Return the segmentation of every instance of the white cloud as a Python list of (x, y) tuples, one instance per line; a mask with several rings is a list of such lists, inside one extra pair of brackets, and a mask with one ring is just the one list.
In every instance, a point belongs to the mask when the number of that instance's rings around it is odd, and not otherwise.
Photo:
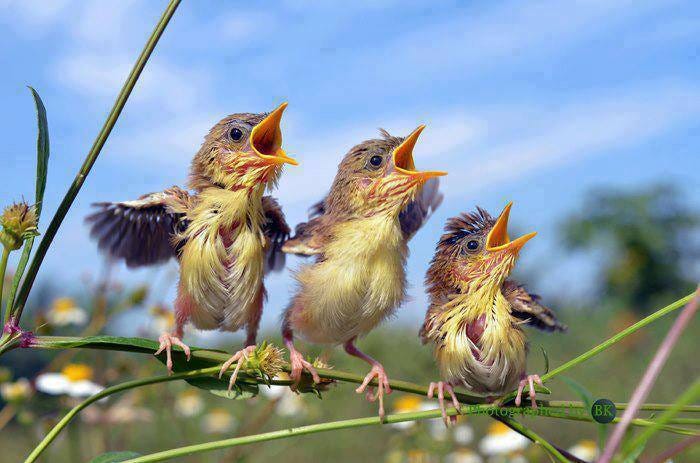
[[(519, 127), (509, 128), (520, 135), (514, 137), (506, 131), (499, 131), (478, 148), (479, 169), (462, 169), (457, 182), (448, 176), (448, 195), (457, 195), (489, 185), (501, 184), (524, 177), (533, 171), (544, 168), (550, 169), (556, 166), (575, 162), (586, 157), (601, 155), (614, 149), (642, 143), (678, 125), (700, 116), (700, 88), (657, 85), (632, 92), (606, 96), (590, 102), (579, 102), (568, 107), (549, 110), (521, 121), (523, 126), (533, 125), (535, 129), (529, 133), (523, 133)], [(489, 125), (498, 125), (498, 119), (491, 121)]]
[[(162, 59), (149, 62), (131, 96), (132, 103), (147, 103), (161, 110), (172, 112), (190, 111), (201, 101), (210, 86), (210, 79), (206, 72), (175, 65)], [(65, 56), (54, 67), (53, 72), (65, 85), (86, 97), (111, 97), (117, 94), (133, 65), (134, 58), (125, 54), (78, 53)]]
[(64, 17), (71, 0), (55, 0), (51, 1), (41, 0), (0, 0), (0, 13), (3, 15), (8, 15), (21, 22), (22, 26), (26, 26), (34, 28), (41, 28), (55, 22)]

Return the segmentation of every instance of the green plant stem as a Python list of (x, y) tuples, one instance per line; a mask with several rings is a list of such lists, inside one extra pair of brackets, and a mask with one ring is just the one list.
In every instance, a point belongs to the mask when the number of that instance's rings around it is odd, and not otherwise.
[(662, 317), (680, 308), (693, 299), (696, 293), (692, 293), (684, 297), (657, 311), (625, 329), (589, 350), (545, 374), (541, 376), (542, 381), (545, 382), (604, 351), (620, 341), (626, 337)]
[[(586, 408), (586, 403), (579, 401), (542, 400), (544, 401), (538, 401), (539, 404), (555, 408)], [(662, 411), (667, 410), (673, 406), (672, 404), (646, 403), (641, 406), (639, 410), (650, 411)], [(700, 405), (690, 405), (683, 407), (682, 412), (700, 412)], [(626, 409), (629, 404), (622, 402), (624, 403), (615, 403), (616, 409)]]
[(6, 269), (10, 252), (10, 248), (3, 246), (2, 256), (0, 258), (0, 306), (2, 301), (4, 281), (5, 277)]
[(633, 450), (645, 444), (654, 433), (661, 429), (675, 417), (680, 411), (682, 407), (695, 401), (700, 397), (700, 379), (694, 382), (678, 399), (671, 408), (667, 410), (663, 413), (654, 421), (654, 425), (646, 429), (637, 435), (626, 444), (622, 454), (628, 454)]
[(83, 164), (59, 206), (40, 242), (35, 254), (27, 271), (13, 307), (13, 315), (18, 322), (42, 262), (62, 222), (76, 197), (108, 138), (149, 58), (178, 6), (181, 0), (171, 0), (148, 40), (124, 84), (107, 118), (95, 140)]
[[(33, 348), (52, 349), (50, 350), (83, 348), (88, 349), (102, 349), (149, 354), (153, 354), (157, 348), (158, 343), (148, 340), (153, 348), (135, 347), (124, 344), (111, 344), (106, 348), (97, 343), (84, 343), (80, 341), (89, 341), (90, 337), (86, 338), (61, 336), (37, 336), (34, 340)], [(191, 346), (192, 351), (191, 355), (193, 359), (200, 360), (219, 365), (230, 358), (230, 354), (224, 352), (198, 348)], [(363, 381), (364, 377), (360, 375), (333, 369), (325, 369), (317, 368), (320, 378), (331, 379), (359, 384)], [(406, 381), (390, 380), (392, 389), (424, 396), (427, 394), (427, 387)], [(537, 400), (538, 405), (556, 408), (586, 408), (585, 404), (580, 401), (554, 400)], [(485, 398), (469, 395), (455, 390), (457, 398), (464, 404), (471, 404), (486, 403)], [(660, 411), (669, 409), (672, 405), (668, 404), (650, 403), (643, 405), (642, 410), (653, 411)], [(692, 413), (700, 413), (700, 405), (687, 405), (681, 411)], [(283, 385), (290, 385), (290, 380), (273, 380), (272, 384)], [(619, 410), (627, 407), (627, 403), (614, 403)], [(180, 348), (173, 348), (174, 354), (181, 353)], [(289, 372), (289, 364), (282, 368)]]
[(39, 456), (78, 413), (91, 404), (97, 401), (116, 393), (135, 388), (165, 382), (197, 377), (210, 375), (218, 372), (219, 367), (213, 367), (209, 368), (196, 370), (170, 375), (157, 376), (153, 377), (125, 382), (105, 389), (81, 402), (73, 408), (55, 425), (38, 445), (34, 449), (27, 458), (24, 463), (34, 462)]
[[(586, 422), (594, 422), (593, 418), (589, 415), (573, 415), (565, 413), (561, 413), (556, 410), (550, 410), (550, 413), (546, 416), (558, 419), (562, 419)], [(659, 429), (675, 434), (693, 436), (700, 435), (700, 431), (692, 429), (675, 426), (670, 426), (664, 423)], [(647, 428), (656, 426), (659, 422), (646, 419), (637, 418), (637, 419), (632, 420), (631, 424), (637, 427), (642, 427)], [(697, 419), (692, 422), (686, 422), (682, 424), (688, 424), (695, 425), (699, 424)], [(616, 423), (620, 422), (620, 418), (616, 418), (611, 422)], [(671, 423), (671, 421), (667, 421), (666, 423)]]
[[(243, 445), (336, 430), (348, 429), (383, 424), (378, 416), (369, 417), (321, 423), (242, 437), (238, 437), (181, 447), (138, 457), (124, 461), (123, 463), (143, 463), (161, 461), (178, 457)], [(441, 410), (433, 410), (386, 415), (384, 423), (394, 423), (439, 418), (441, 417)], [(511, 424), (527, 437), (547, 449), (558, 461), (566, 463), (568, 460), (561, 455), (556, 449), (535, 433), (514, 420), (507, 420)], [(446, 410), (449, 416), (459, 414), (454, 408), (450, 408)]]

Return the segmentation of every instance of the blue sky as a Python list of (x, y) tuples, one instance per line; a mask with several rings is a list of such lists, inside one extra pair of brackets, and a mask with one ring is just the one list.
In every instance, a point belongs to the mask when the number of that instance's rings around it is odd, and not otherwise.
[[(301, 167), (287, 169), (276, 193), (293, 225), (304, 218), (306, 208), (325, 193), (340, 158), (353, 144), (376, 135), (378, 126), (403, 135), (421, 123), (428, 124), (414, 154), (419, 167), (450, 171), (444, 182), (445, 203), (412, 243), (409, 270), (412, 300), (401, 310), (400, 320), (412, 322), (423, 314), (425, 306), (421, 281), (445, 219), (480, 204), (495, 213), (510, 200), (516, 202), (511, 217), (520, 230), (540, 232), (523, 253), (523, 276), (545, 295), (565, 288), (572, 294), (582, 294), (588, 286), (591, 261), (565, 255), (559, 246), (557, 227), (563, 217), (579, 208), (585, 191), (597, 186), (637, 188), (660, 178), (684, 184), (690, 204), (700, 207), (697, 173), (700, 167), (700, 5), (691, 1), (463, 2), (392, 1), (321, 2), (291, 1), (273, 2), (184, 1), (164, 35), (46, 259), (40, 278), (62, 287), (79, 289), (81, 274), (96, 272), (100, 259), (82, 221), (92, 201), (127, 199), (185, 181), (189, 161), (207, 129), (225, 114), (245, 111), (262, 112), (288, 100), (283, 129), (287, 151), (301, 161)], [(26, 84), (36, 87), (47, 106), (51, 138), (51, 163), (44, 217), (52, 213), (83, 160), (133, 62), (167, 2), (153, 1), (0, 0), (0, 155), (3, 162), (1, 203), (33, 194), (35, 115)], [(269, 279), (265, 324), (273, 326), (292, 289), (288, 272)], [(130, 283), (154, 278), (154, 271), (118, 271), (119, 278)], [(290, 269), (299, 266), (298, 259), (290, 259)]]

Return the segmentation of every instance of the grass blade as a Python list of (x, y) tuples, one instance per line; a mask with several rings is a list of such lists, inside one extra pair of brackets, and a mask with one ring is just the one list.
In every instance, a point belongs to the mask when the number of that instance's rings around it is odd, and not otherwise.
[[(50, 152), (49, 134), (46, 110), (42, 100), (38, 93), (31, 85), (29, 89), (31, 93), (35, 104), (37, 119), (37, 165), (35, 195), (35, 204), (37, 220), (39, 220), (42, 208), (45, 189), (47, 181), (48, 163)], [(2, 322), (7, 323), (10, 312), (13, 306), (16, 293), (30, 256), (34, 241), (34, 236), (26, 240), (14, 274), (11, 288), (7, 298), (7, 303), (5, 315)]]

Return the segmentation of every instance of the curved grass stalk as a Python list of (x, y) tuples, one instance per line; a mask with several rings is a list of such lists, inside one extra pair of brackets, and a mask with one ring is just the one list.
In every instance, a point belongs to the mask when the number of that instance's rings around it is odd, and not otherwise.
[(95, 140), (84, 162), (61, 202), (38, 246), (16, 298), (11, 316), (18, 322), (42, 262), (62, 222), (76, 197), (108, 138), (128, 99), (146, 64), (174, 13), (182, 0), (171, 0), (154, 29), (125, 82), (107, 118)]
[(545, 382), (562, 373), (606, 350), (630, 335), (660, 318), (682, 307), (693, 299), (695, 292), (694, 292), (672, 303), (637, 322), (589, 350), (545, 374), (541, 376), (542, 381)]
[(170, 375), (166, 375), (153, 377), (125, 382), (105, 389), (81, 402), (73, 408), (55, 425), (38, 445), (34, 449), (25, 460), (25, 463), (30, 463), (35, 461), (41, 454), (53, 441), (57, 436), (78, 413), (93, 403), (114, 394), (127, 390), (149, 385), (178, 380), (210, 375), (218, 372), (220, 367), (213, 367), (209, 368), (196, 370)]
[[(259, 434), (250, 436), (238, 437), (192, 445), (167, 450), (126, 460), (122, 463), (147, 463), (167, 460), (173, 458), (244, 445), (330, 431), (356, 428), (383, 424), (378, 416), (369, 417), (321, 423)], [(507, 424), (511, 425), (524, 435), (534, 442), (543, 446), (558, 461), (565, 463), (569, 461), (554, 447), (528, 428), (514, 420), (507, 420)], [(432, 410), (388, 415), (384, 418), (386, 423), (394, 423), (432, 419), (441, 417), (441, 410)], [(457, 409), (449, 408), (446, 413), (451, 416), (458, 414)]]

